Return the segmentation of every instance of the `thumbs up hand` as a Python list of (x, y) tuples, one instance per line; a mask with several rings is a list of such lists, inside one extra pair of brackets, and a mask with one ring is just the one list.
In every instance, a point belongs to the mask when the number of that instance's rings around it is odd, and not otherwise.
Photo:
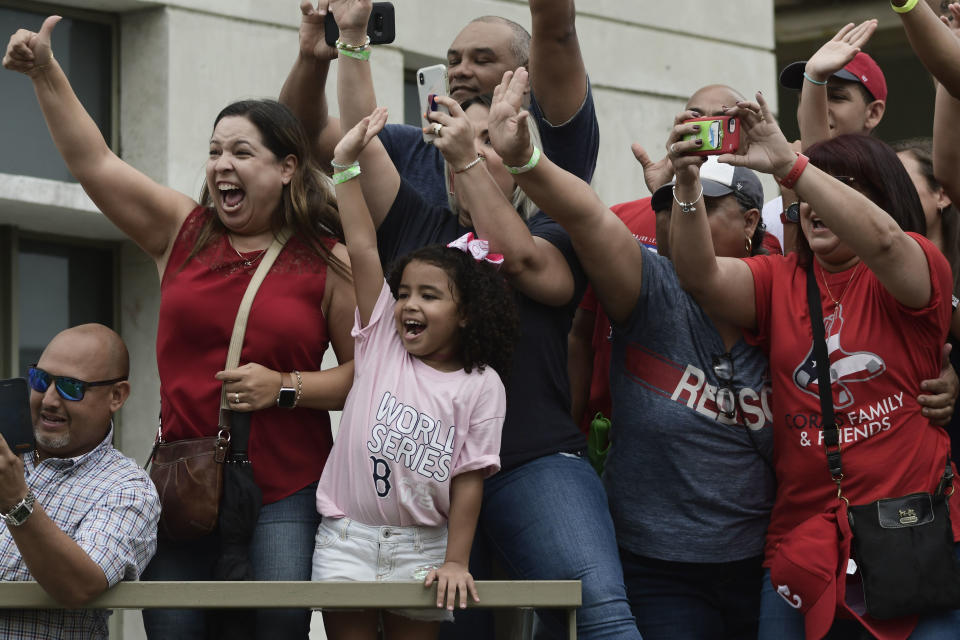
[(51, 64), (53, 57), (51, 46), (51, 34), (56, 24), (61, 20), (61, 16), (49, 16), (43, 23), (39, 32), (34, 32), (24, 29), (20, 29), (11, 36), (2, 63), (4, 68), (23, 73), (28, 76), (33, 77), (43, 72)]

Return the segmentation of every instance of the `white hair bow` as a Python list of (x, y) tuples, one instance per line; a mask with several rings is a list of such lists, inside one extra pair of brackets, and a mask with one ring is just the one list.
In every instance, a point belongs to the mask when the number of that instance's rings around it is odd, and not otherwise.
[(496, 265), (503, 264), (504, 258), (502, 254), (494, 253), (489, 253), (489, 244), (487, 240), (477, 238), (472, 232), (468, 232), (457, 239), (447, 244), (447, 247), (457, 249), (469, 254), (477, 261), (484, 261)]

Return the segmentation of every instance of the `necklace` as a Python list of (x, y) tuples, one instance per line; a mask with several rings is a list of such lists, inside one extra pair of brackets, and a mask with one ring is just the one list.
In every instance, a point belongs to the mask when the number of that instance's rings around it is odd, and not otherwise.
[(265, 253), (266, 249), (262, 249), (258, 251), (256, 256), (249, 258), (239, 251), (232, 243), (232, 239), (228, 237), (228, 242), (232, 248), (238, 256), (243, 262), (246, 267), (249, 267), (256, 263)]
[(821, 276), (828, 295), (832, 301), (835, 309), (840, 306), (840, 301), (854, 279), (859, 272), (862, 262), (858, 262), (843, 287), (838, 297), (834, 296), (831, 291), (827, 280), (826, 273), (822, 266), (820, 266)]

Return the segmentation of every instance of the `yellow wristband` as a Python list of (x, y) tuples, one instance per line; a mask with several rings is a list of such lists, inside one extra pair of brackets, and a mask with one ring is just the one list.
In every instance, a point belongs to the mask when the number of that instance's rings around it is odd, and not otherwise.
[(914, 9), (920, 0), (908, 0), (902, 7), (898, 7), (891, 2), (891, 6), (894, 11), (901, 14), (907, 13)]

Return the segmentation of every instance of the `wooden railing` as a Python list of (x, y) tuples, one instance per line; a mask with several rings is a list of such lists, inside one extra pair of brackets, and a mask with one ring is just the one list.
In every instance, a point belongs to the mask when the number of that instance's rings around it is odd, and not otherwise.
[[(366, 608), (431, 608), (436, 606), (435, 588), (425, 589), (421, 582), (253, 582), (204, 581), (200, 582), (121, 582), (87, 604), (85, 608), (126, 609), (167, 608), (323, 608), (353, 609)], [(576, 639), (576, 610), (581, 604), (581, 585), (579, 581), (477, 581), (480, 603), (468, 602), (468, 607), (493, 608), (554, 608), (567, 610), (568, 638)], [(35, 582), (0, 582), (0, 608), (41, 609), (62, 607)]]

